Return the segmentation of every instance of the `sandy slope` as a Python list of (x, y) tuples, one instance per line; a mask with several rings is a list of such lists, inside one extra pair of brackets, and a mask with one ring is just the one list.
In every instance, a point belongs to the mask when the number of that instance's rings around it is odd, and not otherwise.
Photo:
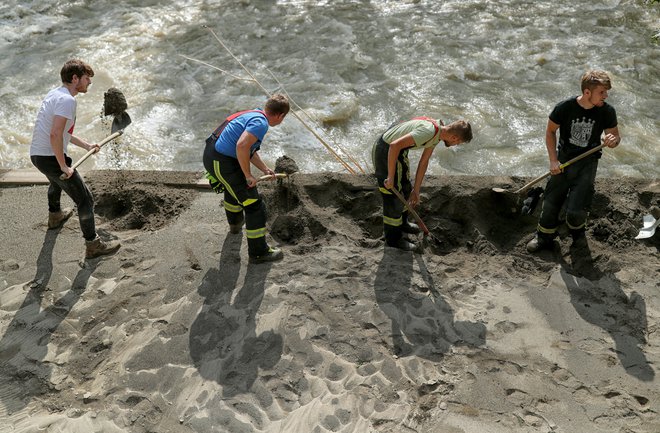
[(517, 197), (492, 193), (491, 186), (522, 184), (505, 178), (452, 177), (428, 179), (420, 213), (441, 244), (428, 246), (422, 256), (382, 247), (380, 198), (371, 178), (339, 175), (294, 175), (291, 182), (259, 184), (269, 207), (270, 232), (286, 253), (284, 261), (269, 265), (248, 265), (244, 235), (229, 235), (217, 194), (177, 186), (197, 177), (196, 173), (92, 172), (87, 177), (97, 199), (100, 228), (123, 241), (122, 249), (112, 257), (81, 263), (83, 243), (75, 217), (59, 231), (46, 231), (45, 187), (1, 188), (0, 269), (0, 432), (129, 432), (640, 432), (660, 432), (660, 389), (656, 373), (660, 358), (658, 324), (660, 313), (660, 235), (642, 242), (633, 240), (649, 207), (660, 204), (660, 186), (652, 181), (599, 180), (587, 249), (572, 248), (568, 239), (561, 239), (556, 249), (530, 257), (523, 248), (535, 227), (536, 218), (517, 216)]

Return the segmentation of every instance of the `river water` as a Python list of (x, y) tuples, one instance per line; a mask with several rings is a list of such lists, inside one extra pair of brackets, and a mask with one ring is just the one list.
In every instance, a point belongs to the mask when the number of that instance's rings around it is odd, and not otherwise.
[[(88, 94), (78, 95), (77, 135), (96, 142), (109, 133), (109, 122), (100, 118), (104, 91), (114, 86), (125, 93), (133, 122), (121, 141), (86, 162), (88, 168), (202, 170), (201, 155), (205, 137), (232, 111), (261, 106), (266, 96), (241, 67), (239, 60), (269, 92), (285, 90), (303, 110), (297, 114), (345, 160), (352, 158), (366, 171), (371, 171), (370, 150), (374, 138), (392, 122), (422, 114), (450, 121), (462, 117), (472, 122), (476, 138), (469, 144), (450, 149), (438, 147), (428, 168), (431, 174), (540, 175), (548, 170), (544, 138), (547, 116), (556, 102), (579, 93), (579, 77), (588, 67), (608, 70), (614, 82), (609, 101), (617, 110), (623, 142), (619, 148), (606, 151), (599, 168), (601, 176), (659, 177), (660, 159), (657, 136), (660, 129), (660, 46), (654, 38), (660, 31), (660, 5), (638, 0), (616, 0), (577, 2), (573, 0), (327, 1), (282, 0), (267, 1), (43, 0), (3, 0), (0, 13), (0, 168), (31, 168), (28, 152), (35, 115), (46, 92), (59, 85), (59, 70), (67, 58), (78, 57), (92, 65), (96, 73)], [(260, 155), (271, 165), (280, 154), (290, 155), (304, 172), (344, 170), (327, 148), (292, 115), (267, 135)], [(239, 59), (234, 60), (204, 26), (211, 28)], [(227, 72), (222, 72), (181, 56), (199, 59)], [(77, 148), (74, 159), (84, 153)], [(419, 154), (411, 153), (413, 164)]]

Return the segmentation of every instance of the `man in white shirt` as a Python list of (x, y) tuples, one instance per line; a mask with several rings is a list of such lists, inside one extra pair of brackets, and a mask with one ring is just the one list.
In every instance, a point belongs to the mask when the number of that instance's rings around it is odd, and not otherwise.
[[(96, 231), (94, 217), (94, 199), (79, 173), (71, 168), (71, 159), (66, 153), (69, 142), (86, 150), (99, 149), (98, 145), (89, 143), (73, 135), (75, 126), (77, 105), (75, 97), (78, 93), (86, 93), (94, 75), (92, 68), (80, 60), (68, 60), (61, 69), (62, 86), (50, 91), (43, 101), (37, 116), (30, 149), (30, 158), (35, 167), (47, 177), (50, 182), (48, 193), (49, 218), (48, 223), (49, 230), (61, 227), (74, 213), (71, 209), (62, 210), (60, 200), (62, 191), (66, 192), (76, 204), (81, 228), (86, 242), (85, 256), (90, 259), (117, 251), (121, 244), (117, 241), (106, 242), (100, 239)], [(65, 180), (60, 179), (61, 174), (65, 174)]]

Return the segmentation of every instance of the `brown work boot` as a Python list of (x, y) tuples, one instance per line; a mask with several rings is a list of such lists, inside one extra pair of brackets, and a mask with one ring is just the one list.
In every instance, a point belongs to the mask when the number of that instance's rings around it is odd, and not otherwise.
[(105, 255), (111, 254), (115, 252), (119, 249), (121, 245), (119, 241), (108, 241), (108, 242), (101, 240), (101, 238), (97, 236), (94, 240), (90, 241), (86, 241), (86, 251), (85, 258), (90, 259), (95, 258), (100, 256)]
[(48, 223), (48, 229), (56, 229), (62, 227), (65, 222), (73, 215), (73, 210), (69, 208), (54, 212), (49, 212)]
[(268, 251), (264, 254), (259, 256), (249, 256), (249, 262), (254, 264), (258, 263), (262, 263), (271, 262), (283, 259), (283, 254), (282, 250), (278, 248), (274, 248), (270, 247)]

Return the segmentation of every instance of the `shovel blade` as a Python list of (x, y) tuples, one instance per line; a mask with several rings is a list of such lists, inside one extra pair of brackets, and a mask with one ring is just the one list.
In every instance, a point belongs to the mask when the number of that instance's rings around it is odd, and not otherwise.
[(655, 224), (656, 220), (655, 219), (652, 215), (648, 214), (643, 216), (643, 228), (646, 229), (651, 227)]
[(652, 237), (655, 233), (655, 229), (651, 230), (650, 228), (648, 229), (641, 229), (635, 239), (644, 239)]
[(111, 128), (111, 132), (113, 133), (124, 129), (132, 123), (132, 120), (127, 112), (123, 112), (118, 115), (114, 117)]
[(656, 229), (660, 224), (660, 220), (656, 220), (652, 215), (645, 215), (643, 218), (643, 228), (639, 232), (635, 239), (645, 239), (654, 236)]

